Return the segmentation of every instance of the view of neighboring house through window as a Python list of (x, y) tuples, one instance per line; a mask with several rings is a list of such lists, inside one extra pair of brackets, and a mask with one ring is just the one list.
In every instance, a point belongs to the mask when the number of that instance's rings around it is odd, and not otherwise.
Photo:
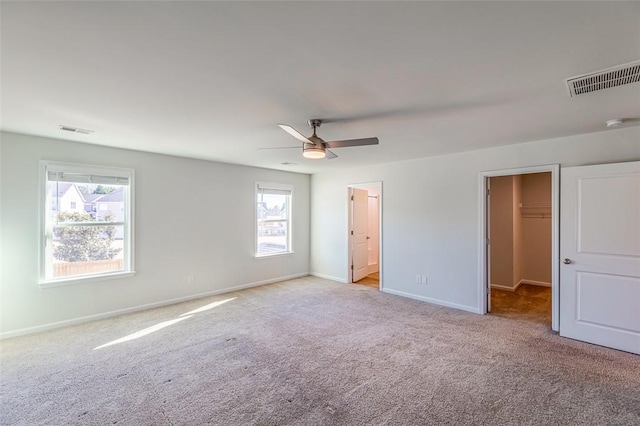
[(43, 162), (44, 188), (44, 206), (42, 226), (42, 282), (44, 283), (132, 272), (132, 227), (131, 202), (133, 170), (97, 167), (51, 162)]
[(287, 253), (292, 253), (291, 242), (291, 200), (293, 187), (290, 185), (258, 182), (256, 186), (256, 213), (257, 221), (256, 256), (260, 257)]

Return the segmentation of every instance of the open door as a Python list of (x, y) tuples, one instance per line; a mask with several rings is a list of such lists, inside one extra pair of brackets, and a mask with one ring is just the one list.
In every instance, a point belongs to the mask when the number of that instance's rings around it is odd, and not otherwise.
[(485, 223), (486, 229), (486, 238), (485, 243), (487, 260), (486, 265), (486, 296), (487, 312), (491, 312), (491, 264), (491, 213), (490, 215), (491, 207), (491, 197), (490, 178), (486, 176), (486, 219)]
[(350, 232), (351, 236), (351, 264), (352, 276), (351, 282), (357, 282), (368, 275), (368, 191), (363, 189), (355, 188), (349, 188), (350, 194), (352, 218), (351, 222), (352, 228)]
[(561, 233), (560, 332), (562, 336), (634, 353), (640, 354), (640, 162), (623, 163), (563, 168), (561, 183)]

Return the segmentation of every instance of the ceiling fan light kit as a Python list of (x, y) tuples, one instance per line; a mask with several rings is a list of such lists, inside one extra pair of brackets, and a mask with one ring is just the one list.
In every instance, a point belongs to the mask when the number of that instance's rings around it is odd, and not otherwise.
[[(350, 147), (370, 145), (376, 145), (380, 142), (377, 137), (370, 138), (343, 140), (326, 142), (316, 134), (316, 129), (322, 124), (322, 120), (318, 119), (312, 119), (307, 122), (313, 130), (313, 135), (307, 138), (291, 126), (284, 124), (278, 124), (279, 127), (303, 143), (302, 149), (304, 158), (313, 159), (330, 159), (337, 158), (337, 155), (327, 148), (335, 148)], [(265, 149), (280, 149), (289, 147), (277, 147), (275, 148), (262, 148)]]
[(326, 149), (321, 146), (317, 146), (314, 144), (304, 143), (303, 150), (303, 157), (311, 159), (321, 159), (326, 157)]

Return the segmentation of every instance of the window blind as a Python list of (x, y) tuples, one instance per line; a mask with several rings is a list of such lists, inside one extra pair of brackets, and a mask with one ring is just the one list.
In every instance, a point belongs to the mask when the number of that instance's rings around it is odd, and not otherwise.
[(291, 195), (292, 191), (289, 189), (276, 189), (268, 187), (261, 186), (259, 183), (257, 186), (259, 194), (272, 195)]
[(102, 184), (111, 185), (129, 185), (129, 178), (120, 176), (107, 176), (91, 174), (47, 171), (47, 181), (69, 182), (80, 183)]

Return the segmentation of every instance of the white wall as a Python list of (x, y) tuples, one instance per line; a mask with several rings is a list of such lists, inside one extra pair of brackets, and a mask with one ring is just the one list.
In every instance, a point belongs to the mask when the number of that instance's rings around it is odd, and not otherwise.
[[(382, 181), (384, 189), (382, 277), (386, 291), (472, 311), (479, 312), (478, 278), (479, 244), (479, 172), (484, 171), (560, 163), (565, 166), (640, 160), (640, 127), (631, 127), (583, 135), (498, 147), (489, 149), (339, 171), (317, 174), (312, 176), (311, 267), (311, 273), (347, 282), (347, 214), (345, 190), (348, 183)], [(415, 274), (427, 274), (428, 285), (415, 284)], [(381, 144), (394, 142), (382, 140)]]
[[(2, 133), (0, 142), (1, 178), (0, 207), (2, 247), (0, 331), (6, 336), (39, 329), (85, 317), (90, 317), (207, 293), (220, 292), (240, 286), (307, 274), (309, 270), (309, 175), (300, 174), (174, 157), (8, 133)], [(43, 289), (38, 287), (38, 167), (40, 159), (135, 168), (135, 267), (137, 274), (133, 277)], [(271, 258), (254, 259), (255, 181), (287, 183), (294, 186), (293, 224), (294, 254)], [(195, 279), (189, 284), (187, 275), (193, 275)]]

